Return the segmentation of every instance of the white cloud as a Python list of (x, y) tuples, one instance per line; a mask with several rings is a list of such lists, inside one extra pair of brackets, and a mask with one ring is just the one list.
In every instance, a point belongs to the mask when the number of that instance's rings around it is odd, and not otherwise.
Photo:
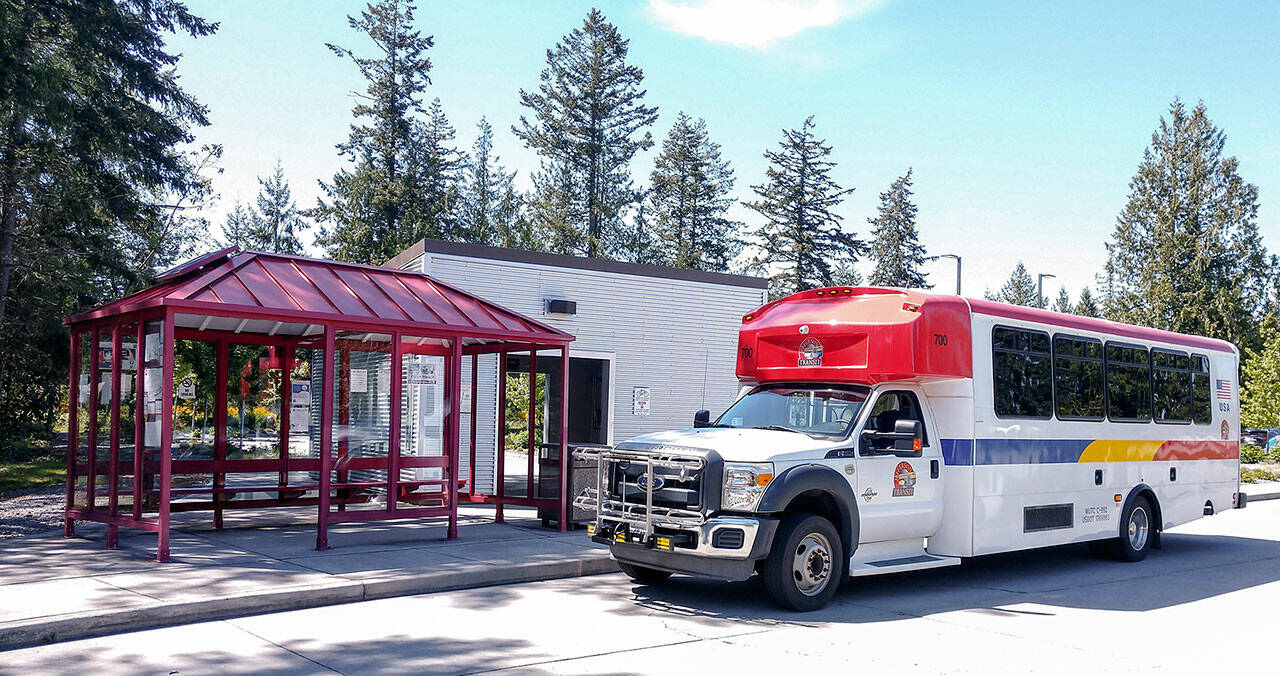
[(765, 48), (780, 40), (796, 35), (809, 29), (833, 25), (844, 19), (862, 14), (878, 5), (881, 0), (649, 0), (650, 10), (668, 30), (708, 40), (742, 47)]

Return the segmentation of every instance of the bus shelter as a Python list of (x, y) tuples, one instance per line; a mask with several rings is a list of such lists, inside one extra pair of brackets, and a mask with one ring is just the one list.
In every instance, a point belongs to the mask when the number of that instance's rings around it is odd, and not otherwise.
[[(558, 510), (560, 529), (565, 529), (568, 500), (568, 346), (573, 336), (419, 273), (231, 248), (192, 260), (158, 277), (153, 287), (67, 319), (71, 334), (65, 534), (73, 536), (76, 519), (107, 523), (106, 547), (117, 547), (119, 526), (158, 532), (157, 561), (168, 561), (171, 514), (184, 511), (211, 510), (215, 527), (221, 528), (224, 510), (306, 505), (317, 507), (317, 549), (327, 549), (329, 523), (447, 516), (447, 538), (457, 538), (458, 502), (496, 503), (498, 521), (506, 504)], [(535, 391), (539, 378), (529, 377), (526, 414), (528, 489), (511, 496), (500, 467), (491, 493), (477, 488), (476, 426), (495, 425), (498, 464), (506, 454), (506, 416), (477, 421), (477, 361), (488, 357), (504, 363), (513, 352), (536, 364), (540, 355), (559, 364)], [(510, 383), (494, 388), (503, 412)], [(558, 450), (551, 463), (546, 462), (548, 449)]]

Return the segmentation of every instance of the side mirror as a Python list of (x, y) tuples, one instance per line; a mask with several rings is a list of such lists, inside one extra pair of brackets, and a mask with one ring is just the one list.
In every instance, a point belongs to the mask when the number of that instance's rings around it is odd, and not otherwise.
[(700, 410), (695, 413), (693, 421), (693, 427), (696, 428), (710, 427), (710, 410)]
[(894, 439), (894, 450), (900, 452), (913, 452), (918, 453), (922, 452), (923, 442), (923, 427), (922, 422), (915, 420), (899, 420), (895, 422)]

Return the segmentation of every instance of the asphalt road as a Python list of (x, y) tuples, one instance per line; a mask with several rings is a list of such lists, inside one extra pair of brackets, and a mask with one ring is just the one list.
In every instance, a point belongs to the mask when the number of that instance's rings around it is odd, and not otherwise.
[(981, 558), (955, 568), (862, 579), (844, 589), (827, 609), (806, 615), (778, 611), (767, 603), (760, 583), (723, 584), (678, 577), (656, 588), (636, 586), (619, 574), (409, 597), (196, 624), (0, 653), (0, 673), (346, 673), (457, 673), (509, 669), (531, 673), (796, 674), (851, 666), (861, 674), (1138, 673), (1263, 675), (1277, 673), (1280, 652), (1280, 499), (1195, 522), (1164, 535), (1164, 547), (1136, 565), (1091, 558), (1082, 545)]

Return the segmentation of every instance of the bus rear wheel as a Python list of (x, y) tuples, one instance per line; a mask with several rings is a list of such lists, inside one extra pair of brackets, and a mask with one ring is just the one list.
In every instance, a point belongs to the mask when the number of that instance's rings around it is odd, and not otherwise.
[(1151, 546), (1155, 533), (1154, 511), (1150, 502), (1145, 496), (1136, 496), (1122, 516), (1120, 536), (1113, 541), (1111, 547), (1112, 556), (1120, 561), (1135, 562), (1143, 560)]
[(770, 552), (760, 571), (768, 594), (777, 605), (790, 610), (805, 612), (819, 609), (827, 604), (839, 588), (845, 566), (841, 539), (834, 526), (824, 517), (808, 514), (794, 514), (786, 518), (779, 527)]

